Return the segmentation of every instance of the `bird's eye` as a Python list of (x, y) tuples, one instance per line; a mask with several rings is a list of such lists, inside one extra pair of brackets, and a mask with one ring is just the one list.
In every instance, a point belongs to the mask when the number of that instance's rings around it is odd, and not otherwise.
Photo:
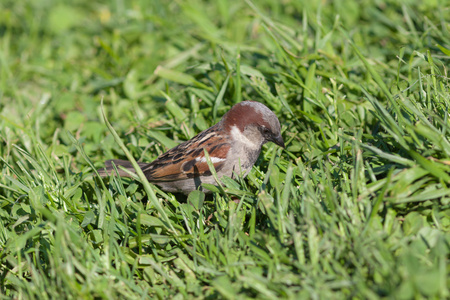
[(266, 135), (270, 133), (270, 130), (266, 127), (262, 127), (262, 132), (265, 136)]

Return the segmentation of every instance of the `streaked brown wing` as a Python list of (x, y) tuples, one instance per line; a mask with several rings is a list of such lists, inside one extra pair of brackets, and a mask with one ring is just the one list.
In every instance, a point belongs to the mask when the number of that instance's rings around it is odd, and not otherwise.
[[(165, 153), (150, 164), (143, 170), (148, 180), (153, 182), (164, 181), (173, 181), (180, 180), (202, 176), (210, 176), (211, 174), (204, 153), (204, 148), (208, 151), (211, 161), (218, 172), (226, 162), (226, 157), (231, 146), (227, 143), (219, 143), (225, 139), (216, 135), (212, 132), (205, 132), (195, 137), (191, 140), (181, 144)], [(205, 142), (199, 142), (200, 140), (204, 141), (205, 134), (209, 135)]]

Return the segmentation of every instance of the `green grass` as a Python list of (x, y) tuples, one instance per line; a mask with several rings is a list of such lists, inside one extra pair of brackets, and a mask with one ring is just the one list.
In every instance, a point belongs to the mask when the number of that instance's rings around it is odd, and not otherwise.
[[(0, 5), (0, 292), (3, 299), (202, 298), (379, 299), (448, 298), (450, 282), (450, 123), (449, 119), (450, 5), (444, 1), (234, 1), (230, 0), (128, 1), (21, 1), (4, 0)], [(226, 180), (210, 197), (196, 191), (186, 197), (164, 193), (155, 187), (128, 179), (99, 180), (94, 172), (106, 159), (126, 157), (102, 118), (101, 99), (106, 116), (132, 156), (140, 161), (151, 161), (164, 151), (214, 124), (236, 102), (251, 99), (267, 104), (279, 117), (287, 149), (267, 144), (251, 173), (245, 180)]]

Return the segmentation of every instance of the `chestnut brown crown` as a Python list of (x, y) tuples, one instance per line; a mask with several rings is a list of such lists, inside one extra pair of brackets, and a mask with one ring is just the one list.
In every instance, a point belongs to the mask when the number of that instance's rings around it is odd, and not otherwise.
[(281, 133), (281, 128), (280, 123), (276, 115), (267, 107), (263, 104), (255, 101), (243, 101), (233, 106), (223, 117), (218, 125), (223, 126), (225, 131), (232, 132), (233, 128), (236, 128), (248, 138), (253, 139), (257, 142), (259, 141), (261, 145), (268, 142), (272, 142), (284, 148), (285, 146)]

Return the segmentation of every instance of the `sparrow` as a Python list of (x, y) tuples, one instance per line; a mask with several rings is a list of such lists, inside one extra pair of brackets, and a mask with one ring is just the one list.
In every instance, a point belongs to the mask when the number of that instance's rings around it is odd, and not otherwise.
[[(267, 106), (255, 101), (243, 101), (233, 106), (222, 118), (218, 123), (200, 133), (191, 139), (180, 144), (166, 152), (150, 163), (138, 163), (149, 182), (158, 186), (163, 190), (168, 192), (188, 194), (193, 190), (202, 189), (201, 183), (217, 184), (208, 166), (204, 152), (204, 148), (208, 153), (219, 179), (224, 176), (235, 178), (240, 175), (244, 177), (249, 173), (259, 156), (263, 143), (272, 142), (284, 148), (284, 143), (281, 133), (280, 123), (277, 117)], [(120, 166), (131, 172), (135, 172), (130, 162), (123, 160), (109, 160), (105, 162), (106, 169), (99, 169), (100, 176), (107, 176), (114, 172), (113, 162), (116, 167), (120, 176), (130, 177), (129, 173), (118, 167)]]

